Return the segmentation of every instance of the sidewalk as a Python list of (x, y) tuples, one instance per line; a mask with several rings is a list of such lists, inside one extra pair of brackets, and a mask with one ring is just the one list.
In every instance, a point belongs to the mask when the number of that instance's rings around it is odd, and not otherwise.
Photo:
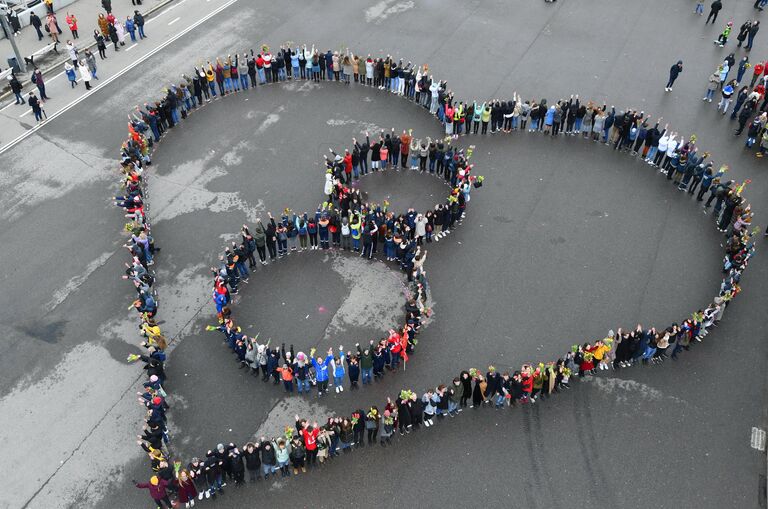
[[(102, 8), (100, 0), (77, 0), (69, 5), (56, 10), (55, 15), (62, 32), (59, 36), (58, 54), (50, 52), (43, 56), (35, 58), (35, 65), (44, 71), (67, 60), (66, 41), (71, 40), (80, 51), (95, 43), (92, 30), (98, 29), (97, 19), (99, 13), (105, 13)], [(14, 38), (22, 57), (28, 57), (36, 50), (52, 42), (50, 35), (41, 27), (44, 38), (40, 41), (34, 27), (28, 25), (29, 19), (25, 14), (24, 24), (19, 35)], [(130, 0), (112, 0), (113, 13), (118, 20), (123, 21), (137, 9), (144, 14), (168, 3), (171, 0), (144, 0), (142, 6), (133, 6)], [(7, 58), (14, 55), (10, 42), (3, 37), (0, 41), (0, 67), (4, 70), (8, 67)], [(74, 14), (78, 20), (78, 29), (79, 39), (74, 40), (65, 20), (67, 12)], [(19, 79), (23, 82), (28, 81), (28, 75), (20, 74)], [(0, 90), (7, 91), (7, 83), (1, 83)], [(41, 15), (41, 21), (45, 24), (45, 17)], [(57, 6), (54, 0), (54, 8)]]

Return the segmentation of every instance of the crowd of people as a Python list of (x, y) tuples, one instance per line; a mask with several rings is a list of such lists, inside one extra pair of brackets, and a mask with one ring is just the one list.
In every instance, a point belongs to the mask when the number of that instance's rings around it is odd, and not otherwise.
[[(754, 252), (752, 213), (742, 194), (747, 184), (725, 179), (728, 167), (722, 164), (716, 173), (709, 154), (700, 149), (695, 135), (683, 136), (641, 111), (621, 110), (572, 97), (548, 103), (546, 99), (523, 100), (516, 92), (509, 101), (458, 101), (444, 82), (432, 79), (426, 66), (415, 66), (385, 57), (359, 57), (350, 53), (305, 51), (306, 47), (291, 49), (283, 47), (273, 56), (265, 46), (260, 53), (198, 66), (165, 91), (164, 96), (134, 113), (129, 124), (130, 137), (121, 148), (123, 195), (115, 197), (115, 204), (126, 209), (129, 262), (123, 277), (133, 283), (137, 294), (132, 306), (139, 312), (142, 353), (129, 356), (129, 361), (142, 361), (147, 377), (137, 398), (146, 412), (146, 423), (138, 441), (149, 457), (153, 476), (136, 487), (148, 490), (156, 505), (171, 507), (171, 498), (189, 507), (197, 501), (222, 495), (227, 484), (244, 485), (246, 471), (250, 482), (303, 474), (365, 445), (389, 446), (413, 432), (456, 416), (466, 408), (510, 408), (535, 404), (569, 388), (573, 379), (595, 375), (599, 371), (666, 362), (698, 344), (719, 324), (729, 303), (740, 291), (740, 278)], [(324, 200), (313, 216), (285, 210), (279, 220), (270, 215), (267, 223), (241, 227), (241, 239), (223, 252), (219, 267), (212, 268), (218, 324), (208, 329), (221, 331), (241, 366), (287, 391), (326, 393), (330, 385), (338, 393), (373, 381), (396, 369), (412, 353), (426, 307), (428, 287), (423, 266), (427, 243), (438, 240), (464, 218), (471, 188), (482, 186), (482, 178), (473, 175), (470, 154), (451, 144), (459, 136), (534, 131), (553, 136), (578, 136), (610, 146), (655, 167), (688, 196), (696, 195), (706, 209), (714, 204), (716, 226), (726, 237), (722, 281), (712, 301), (679, 322), (660, 328), (640, 326), (610, 332), (603, 338), (574, 345), (555, 360), (523, 363), (518, 370), (466, 369), (422, 390), (404, 389), (377, 406), (354, 409), (347, 415), (318, 420), (298, 416), (277, 434), (240, 444), (222, 443), (187, 462), (175, 458), (169, 447), (165, 361), (166, 340), (156, 320), (158, 305), (152, 268), (157, 251), (151, 233), (144, 185), (152, 144), (205, 101), (288, 79), (321, 80), (375, 87), (414, 101), (443, 122), (446, 138), (415, 140), (412, 132), (388, 133), (353, 141), (351, 147), (327, 157)], [(324, 355), (269, 345), (243, 335), (232, 316), (231, 299), (255, 268), (311, 249), (341, 249), (369, 257), (380, 254), (383, 245), (383, 260), (398, 264), (410, 281), (410, 295), (405, 306), (404, 326), (389, 331), (382, 340), (364, 341), (352, 348), (329, 349)], [(451, 188), (447, 201), (421, 215), (413, 210), (394, 215), (385, 204), (370, 203), (352, 183), (370, 172), (397, 167), (439, 175)]]
[[(233, 241), (219, 257), (219, 266), (211, 269), (214, 277), (212, 295), (219, 324), (207, 328), (223, 333), (225, 342), (232, 350), (239, 365), (266, 382), (272, 378), (274, 385), (282, 384), (286, 392), (308, 393), (310, 386), (317, 386), (318, 397), (325, 393), (331, 378), (336, 392), (343, 392), (345, 374), (349, 379), (350, 388), (366, 385), (405, 364), (414, 350), (423, 315), (430, 312), (426, 306), (428, 286), (424, 266), (427, 254), (426, 245), (447, 235), (464, 220), (472, 187), (481, 187), (483, 179), (472, 174), (471, 155), (452, 146), (450, 137), (436, 141), (415, 139), (411, 130), (399, 135), (393, 131), (382, 134), (372, 142), (367, 132), (365, 141), (352, 140), (353, 145), (341, 154), (330, 149), (332, 156), (325, 159), (324, 199), (313, 214), (297, 214), (287, 207), (278, 220), (269, 213), (266, 226), (259, 219), (253, 227), (243, 225), (240, 232), (241, 242)], [(370, 259), (376, 257), (397, 265), (406, 275), (409, 285), (404, 309), (405, 315), (402, 327), (389, 330), (386, 337), (346, 352), (340, 347), (336, 355), (330, 350), (327, 356), (314, 358), (314, 349), (308, 354), (268, 344), (243, 334), (232, 316), (232, 294), (238, 294), (243, 283), (248, 283), (253, 269), (308, 250), (342, 250)], [(412, 208), (399, 214), (390, 211), (388, 203), (367, 202), (364, 192), (352, 185), (368, 173), (369, 152), (372, 172), (406, 169), (428, 173), (426, 164), (419, 165), (416, 159), (429, 152), (428, 144), (441, 151), (441, 164), (430, 165), (430, 173), (446, 182), (451, 190), (445, 200), (422, 213)]]
[[(97, 23), (98, 28), (93, 30), (93, 35), (100, 60), (107, 59), (106, 51), (108, 44), (113, 43), (115, 52), (124, 45), (129, 37), (131, 42), (146, 38), (144, 30), (145, 18), (138, 9), (121, 21), (112, 13), (111, 0), (102, 0), (102, 6), (106, 12), (98, 14)], [(87, 91), (91, 89), (91, 82), (98, 79), (97, 72), (98, 66), (94, 53), (87, 47), (81, 50), (76, 41), (79, 39), (78, 17), (67, 10), (65, 20), (72, 36), (64, 44), (68, 59), (64, 64), (64, 74), (73, 89), (82, 81)], [(33, 59), (27, 61), (33, 66), (29, 77), (38, 92), (30, 91), (23, 95), (23, 84), (14, 73), (7, 77), (8, 84), (15, 97), (15, 105), (29, 105), (37, 123), (48, 117), (44, 109), (45, 102), (51, 99), (46, 93), (45, 78)], [(30, 25), (35, 28), (39, 41), (44, 38), (41, 26), (53, 42), (59, 44), (62, 32), (53, 9), (49, 9), (44, 23), (33, 10), (30, 14)], [(12, 30), (20, 30), (17, 14), (11, 8), (16, 24)]]

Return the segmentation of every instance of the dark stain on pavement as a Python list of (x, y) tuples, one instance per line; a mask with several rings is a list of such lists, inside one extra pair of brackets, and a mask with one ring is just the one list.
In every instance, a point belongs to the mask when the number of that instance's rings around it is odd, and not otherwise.
[(67, 322), (66, 320), (57, 320), (46, 323), (42, 322), (36, 322), (33, 324), (25, 324), (16, 326), (16, 329), (21, 333), (29, 337), (51, 344), (56, 343), (62, 339), (64, 335), (64, 328)]

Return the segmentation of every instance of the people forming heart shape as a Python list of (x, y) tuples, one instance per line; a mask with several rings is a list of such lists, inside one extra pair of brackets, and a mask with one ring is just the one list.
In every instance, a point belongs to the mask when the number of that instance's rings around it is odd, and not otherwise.
[[(742, 197), (746, 185), (724, 180), (727, 165), (715, 172), (706, 152), (700, 156), (695, 135), (685, 140), (640, 112), (581, 102), (577, 95), (548, 106), (547, 99), (523, 101), (516, 92), (509, 101), (457, 101), (445, 83), (433, 79), (426, 65), (418, 67), (389, 57), (362, 58), (349, 52), (322, 52), (302, 46), (271, 53), (268, 47), (194, 68), (193, 76), (169, 87), (162, 99), (131, 116), (128, 139), (121, 148), (123, 196), (116, 197), (116, 204), (125, 208), (132, 261), (123, 277), (133, 282), (139, 295), (132, 305), (140, 314), (144, 353), (129, 355), (129, 361), (142, 360), (148, 377), (138, 398), (147, 413), (147, 424), (138, 442), (148, 452), (154, 476), (137, 487), (148, 488), (153, 499), (170, 507), (169, 492), (183, 504), (222, 493), (225, 479), (241, 485), (246, 469), (252, 481), (280, 472), (283, 477), (293, 474), (366, 442), (390, 445), (396, 429), (402, 436), (421, 426), (432, 426), (437, 418), (454, 417), (467, 405), (500, 407), (532, 404), (570, 386), (571, 377), (595, 375), (597, 371), (665, 361), (700, 342), (722, 318), (727, 304), (740, 292), (739, 281), (754, 251), (751, 208)], [(572, 347), (554, 362), (528, 362), (512, 373), (472, 368), (420, 395), (406, 388), (379, 407), (353, 411), (349, 417), (332, 417), (324, 424), (298, 416), (279, 436), (246, 443), (242, 448), (232, 443), (209, 450), (202, 461), (195, 458), (185, 466), (168, 450), (167, 394), (164, 388), (167, 341), (155, 319), (158, 307), (153, 266), (157, 250), (151, 233), (143, 174), (151, 163), (151, 148), (166, 132), (198, 108), (230, 94), (251, 93), (258, 85), (291, 81), (332, 81), (360, 86), (374, 87), (418, 104), (444, 124), (446, 139), (417, 141), (409, 130), (398, 136), (391, 132), (365, 141), (353, 139), (352, 146), (327, 158), (323, 201), (313, 215), (285, 209), (279, 220), (270, 214), (268, 224), (242, 225), (240, 242), (226, 248), (214, 273), (213, 297), (219, 323), (208, 329), (221, 331), (240, 365), (284, 385), (285, 391), (307, 392), (313, 384), (322, 396), (332, 376), (337, 392), (342, 392), (345, 373), (355, 386), (361, 372), (364, 384), (405, 362), (414, 349), (424, 315), (429, 315), (427, 278), (424, 266), (427, 245), (450, 233), (465, 218), (471, 190), (484, 184), (469, 162), (472, 147), (463, 150), (452, 145), (461, 136), (524, 132), (575, 136), (609, 145), (656, 168), (690, 196), (698, 189), (698, 202), (709, 192), (706, 208), (714, 201), (717, 226), (727, 237), (723, 267), (724, 278), (713, 301), (669, 327), (610, 331), (605, 338)], [(307, 354), (245, 337), (234, 321), (231, 295), (237, 294), (257, 262), (266, 265), (304, 250), (335, 250), (370, 259), (383, 251), (385, 263), (397, 264), (409, 281), (403, 323), (390, 329), (381, 341), (316, 357), (314, 348)], [(393, 172), (400, 165), (404, 171), (420, 171), (446, 180), (451, 190), (446, 200), (430, 210), (393, 213), (387, 204), (369, 201), (356, 182), (368, 173), (369, 157), (371, 171)]]

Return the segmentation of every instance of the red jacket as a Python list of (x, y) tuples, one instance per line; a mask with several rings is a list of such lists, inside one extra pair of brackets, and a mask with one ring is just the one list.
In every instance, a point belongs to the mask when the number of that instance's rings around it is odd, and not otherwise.
[(136, 487), (142, 489), (148, 489), (152, 498), (155, 500), (160, 500), (167, 497), (166, 488), (169, 484), (167, 480), (163, 479), (159, 479), (159, 483), (157, 485), (153, 485), (150, 483), (136, 483)]
[(533, 388), (533, 378), (531, 375), (527, 374), (522, 374), (522, 385), (523, 391), (528, 393), (532, 392)]
[(343, 159), (345, 173), (350, 174), (352, 171), (352, 158), (351, 154), (347, 153), (346, 153)]
[(758, 77), (763, 73), (764, 69), (764, 64), (762, 63), (758, 63), (754, 65), (753, 74)]
[(175, 479), (173, 484), (177, 489), (179, 502), (186, 503), (193, 500), (197, 497), (198, 493), (194, 483), (191, 478), (184, 482), (178, 479)]
[(317, 437), (319, 433), (319, 429), (316, 428), (311, 431), (307, 431), (306, 429), (301, 431), (304, 440), (306, 451), (313, 451), (317, 449)]

